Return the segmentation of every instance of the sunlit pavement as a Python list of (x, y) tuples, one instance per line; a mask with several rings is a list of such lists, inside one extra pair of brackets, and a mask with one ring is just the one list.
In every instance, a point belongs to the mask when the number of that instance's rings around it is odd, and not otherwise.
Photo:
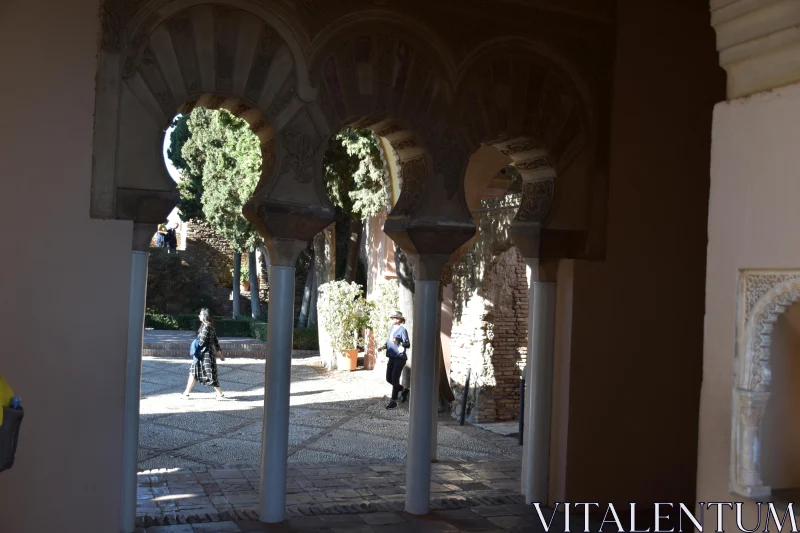
[[(252, 512), (257, 507), (263, 407), (263, 359), (231, 358), (219, 364), (220, 383), (229, 399), (217, 401), (211, 388), (196, 385), (189, 399), (180, 395), (187, 382), (190, 358), (144, 358), (140, 435), (139, 522), (150, 531), (249, 531), (244, 523), (257, 517)], [(408, 426), (407, 403), (392, 411), (384, 408), (387, 386), (380, 371), (326, 372), (317, 356), (294, 358), (292, 369), (287, 506), (288, 517), (310, 525), (316, 519), (323, 520), (310, 529), (325, 530), (323, 523), (337, 530), (371, 531), (370, 527), (409, 526), (414, 518), (401, 513), (405, 490), (405, 458)], [(519, 477), (521, 449), (516, 440), (467, 425), (461, 427), (448, 415), (440, 416), (438, 457), (431, 484), (433, 508), (442, 513), (474, 513), (483, 508), (521, 505)], [(522, 526), (526, 506), (521, 506), (502, 523), (486, 522), (495, 529)], [(349, 519), (347, 527), (324, 521)], [(381, 525), (370, 521), (391, 520)], [(203, 521), (191, 526), (185, 521)], [(457, 531), (461, 529), (439, 529), (435, 531)]]

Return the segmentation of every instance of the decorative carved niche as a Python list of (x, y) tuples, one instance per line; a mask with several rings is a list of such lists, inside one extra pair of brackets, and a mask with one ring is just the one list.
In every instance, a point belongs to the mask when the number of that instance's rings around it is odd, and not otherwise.
[(773, 327), (778, 318), (789, 306), (800, 300), (800, 270), (743, 270), (740, 275), (738, 295), (737, 338), (734, 366), (734, 378), (730, 472), (730, 492), (752, 499), (762, 499), (770, 496), (771, 488), (764, 483), (761, 473), (761, 461), (762, 423), (771, 391), (771, 375), (770, 362)]

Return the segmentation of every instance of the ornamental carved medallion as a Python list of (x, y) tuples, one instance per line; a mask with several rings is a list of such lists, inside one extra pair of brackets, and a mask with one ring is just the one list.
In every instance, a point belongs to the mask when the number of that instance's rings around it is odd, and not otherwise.
[(294, 173), (293, 178), (300, 183), (309, 183), (313, 178), (313, 172), (314, 156), (316, 149), (310, 135), (303, 132), (286, 132), (283, 137), (287, 153), (286, 161)]
[(548, 214), (554, 197), (555, 183), (554, 179), (536, 181), (523, 183), (522, 197), (519, 209), (516, 216), (516, 220), (522, 222), (542, 222)]

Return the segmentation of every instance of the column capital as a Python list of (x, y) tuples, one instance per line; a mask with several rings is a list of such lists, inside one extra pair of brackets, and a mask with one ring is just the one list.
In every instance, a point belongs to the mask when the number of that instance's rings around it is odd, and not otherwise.
[(308, 246), (308, 241), (299, 239), (277, 238), (271, 238), (264, 241), (268, 251), (271, 265), (278, 266), (295, 267), (297, 259), (302, 251)]
[(389, 216), (384, 224), (383, 231), (406, 253), (412, 255), (446, 255), (448, 258), (474, 235), (477, 227), (471, 217), (467, 220), (459, 220), (430, 217), (420, 217), (413, 219)]
[(148, 252), (153, 237), (156, 232), (158, 227), (158, 223), (146, 223), (134, 222), (133, 226), (132, 241), (132, 250), (137, 251)]
[(716, 32), (720, 64), (727, 71), (728, 99), (737, 98), (800, 81), (800, 4), (795, 0), (710, 0), (711, 24)]
[(450, 254), (420, 254), (417, 259), (417, 272), (416, 281), (435, 281), (439, 282), (444, 267), (450, 259)]
[(509, 234), (512, 242), (526, 260), (540, 257), (540, 247), (542, 228), (541, 223), (534, 221), (524, 221), (514, 220), (509, 229)]

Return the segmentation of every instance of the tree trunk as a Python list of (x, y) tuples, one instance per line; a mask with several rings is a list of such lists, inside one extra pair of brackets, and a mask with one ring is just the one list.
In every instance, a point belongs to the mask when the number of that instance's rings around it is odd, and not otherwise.
[(315, 275), (314, 260), (315, 260), (313, 248), (310, 262), (310, 266), (306, 278), (304, 286), (303, 295), (300, 312), (297, 324), (297, 327), (306, 327), (309, 317), (311, 295), (313, 287)]
[(318, 315), (318, 295), (320, 286), (335, 279), (335, 263), (336, 253), (335, 222), (315, 236), (313, 243), (314, 249), (314, 263), (315, 273), (310, 305), (309, 318), (309, 327), (318, 327), (319, 348), (322, 361), (326, 368), (330, 370), (335, 368), (335, 359), (329, 338), (329, 334), (324, 328), (319, 326)]
[(248, 253), (251, 302), (251, 315), (253, 319), (257, 319), (260, 313), (259, 291), (258, 286), (258, 264), (256, 258), (256, 252), (254, 250)]
[(350, 225), (350, 230), (348, 246), (348, 252), (345, 273), (345, 281), (350, 282), (355, 281), (360, 253), (360, 248), (364, 225), (362, 221), (356, 219), (352, 219)]
[(234, 268), (233, 291), (233, 319), (238, 318), (240, 311), (240, 289), (241, 267), (241, 252), (234, 252)]
[[(414, 280), (415, 276), (412, 261), (398, 246), (395, 246), (395, 262), (398, 281), (398, 305), (405, 319), (405, 326), (413, 345), (414, 333)], [(403, 369), (400, 381), (403, 387), (410, 388), (411, 367), (414, 355), (413, 350), (409, 352), (407, 363)]]
[(307, 324), (307, 327), (312, 328), (318, 326), (317, 306), (317, 300), (318, 290), (319, 284), (317, 275), (315, 274), (312, 281)]
[(311, 297), (308, 303), (308, 327), (312, 328), (317, 327), (317, 290), (321, 284), (328, 281), (328, 267), (326, 262), (328, 259), (326, 252), (326, 234), (328, 230), (326, 229), (314, 235), (313, 247), (314, 261), (311, 263), (311, 267), (314, 271), (314, 278), (311, 285)]

